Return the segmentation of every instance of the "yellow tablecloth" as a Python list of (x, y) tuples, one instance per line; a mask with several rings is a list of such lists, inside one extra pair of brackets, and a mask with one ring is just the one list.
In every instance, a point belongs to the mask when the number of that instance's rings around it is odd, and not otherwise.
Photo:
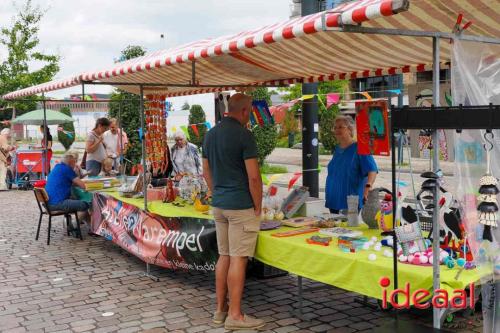
[[(193, 205), (186, 205), (183, 207), (174, 206), (173, 204), (169, 203), (164, 203), (161, 201), (148, 201), (148, 211), (155, 214), (167, 217), (187, 217), (209, 219), (213, 219), (213, 216), (208, 214), (204, 214), (194, 209)], [(130, 204), (139, 208), (144, 208), (144, 198), (133, 199), (135, 198), (127, 198), (120, 196), (118, 192), (114, 191), (96, 191), (98, 192), (109, 195), (123, 202)]]
[[(383, 256), (384, 247), (379, 251), (365, 250), (355, 253), (344, 253), (337, 247), (337, 238), (333, 239), (329, 246), (314, 245), (306, 243), (306, 238), (312, 237), (315, 233), (279, 238), (270, 235), (276, 232), (290, 230), (294, 228), (283, 227), (277, 230), (263, 231), (259, 233), (255, 257), (259, 260), (267, 264), (292, 273), (317, 281), (378, 299), (382, 299), (382, 289), (379, 284), (379, 278), (386, 276), (393, 282), (393, 259)], [(401, 290), (406, 282), (410, 282), (411, 290), (422, 288), (431, 291), (433, 283), (432, 266), (420, 266), (398, 263), (398, 285)], [(453, 289), (462, 289), (466, 287), (472, 282), (477, 282), (485, 271), (481, 272), (477, 269), (462, 271), (458, 280), (454, 280), (459, 268), (449, 269), (441, 264), (441, 288), (447, 290), (451, 296)], [(363, 235), (369, 238), (376, 236), (381, 239), (379, 231), (359, 228), (363, 231)], [(369, 261), (367, 256), (371, 253), (375, 253), (377, 257), (376, 261)], [(392, 283), (388, 290), (393, 288)]]
[[(311, 237), (314, 233), (289, 237), (277, 238), (270, 235), (278, 231), (292, 230), (295, 228), (283, 227), (278, 230), (260, 231), (257, 243), (255, 258), (267, 264), (300, 276), (381, 300), (382, 290), (379, 284), (379, 278), (386, 276), (393, 282), (393, 259), (383, 256), (383, 250), (388, 248), (382, 248), (382, 251), (365, 250), (355, 253), (344, 253), (337, 246), (337, 241), (335, 237), (328, 247), (306, 243), (305, 239)], [(403, 289), (406, 282), (410, 282), (412, 291), (422, 288), (431, 291), (433, 284), (432, 266), (418, 266), (398, 263), (398, 287)], [(447, 290), (451, 296), (454, 289), (463, 289), (473, 282), (477, 282), (488, 272), (476, 270), (463, 270), (457, 281), (455, 277), (459, 268), (449, 269), (441, 264), (441, 288)], [(148, 202), (148, 210), (155, 214), (168, 217), (190, 217), (208, 219), (213, 219), (212, 215), (199, 213), (190, 205), (179, 207), (159, 201)], [(143, 208), (143, 199), (124, 198), (115, 191), (99, 191), (136, 207)], [(380, 231), (365, 228), (359, 228), (365, 237), (377, 236), (380, 241)], [(377, 257), (376, 261), (369, 261), (367, 256), (371, 253), (375, 253)], [(392, 284), (388, 289), (392, 288)]]

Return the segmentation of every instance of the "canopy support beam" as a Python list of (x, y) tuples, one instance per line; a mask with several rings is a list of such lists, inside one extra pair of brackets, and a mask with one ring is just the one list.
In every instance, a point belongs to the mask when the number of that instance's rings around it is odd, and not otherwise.
[(226, 84), (222, 85), (210, 84), (188, 84), (174, 83), (170, 84), (160, 83), (149, 83), (127, 82), (113, 82), (91, 81), (81, 81), (85, 84), (98, 85), (124, 86), (142, 86), (143, 88), (150, 87), (171, 87), (204, 88), (245, 88), (268, 87), (283, 87), (290, 86), (287, 84), (283, 84), (279, 85), (273, 84)]
[(323, 23), (322, 29), (325, 31), (358, 33), (367, 34), (397, 35), (402, 36), (423, 37), (427, 37), (449, 39), (454, 39), (486, 43), (496, 44), (500, 44), (500, 38), (494, 38), (482, 36), (478, 36), (459, 34), (442, 32), (432, 31), (424, 31), (400, 29), (377, 28), (365, 27), (358, 25), (345, 25), (341, 27), (336, 27), (332, 28), (326, 26), (326, 21), (325, 14), (324, 12), (322, 21)]
[(147, 213), (148, 210), (147, 203), (147, 187), (148, 185), (146, 181), (147, 180), (146, 175), (147, 171), (146, 156), (146, 144), (145, 140), (146, 138), (145, 134), (146, 134), (144, 111), (144, 89), (143, 85), (139, 85), (140, 93), (140, 104), (141, 130), (139, 133), (139, 137), (141, 141), (142, 160), (143, 170), (143, 185), (144, 205), (144, 209)]

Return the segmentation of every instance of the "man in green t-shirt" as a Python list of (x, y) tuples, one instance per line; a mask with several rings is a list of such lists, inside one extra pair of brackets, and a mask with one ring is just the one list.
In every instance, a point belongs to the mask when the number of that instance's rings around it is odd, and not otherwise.
[(265, 325), (264, 321), (243, 314), (241, 310), (241, 302), (244, 286), (246, 269), (248, 258), (254, 255), (258, 231), (259, 231), (262, 199), (262, 183), (257, 158), (257, 147), (252, 133), (246, 128), (252, 109), (252, 97), (239, 93), (230, 98), (228, 104), (228, 116), (206, 134), (203, 146), (203, 165), (204, 175), (212, 192), (212, 205), (214, 209), (219, 257), (216, 268), (216, 287), (217, 307), (212, 322), (219, 324), (225, 323), (225, 328), (229, 330), (242, 329), (258, 329)]

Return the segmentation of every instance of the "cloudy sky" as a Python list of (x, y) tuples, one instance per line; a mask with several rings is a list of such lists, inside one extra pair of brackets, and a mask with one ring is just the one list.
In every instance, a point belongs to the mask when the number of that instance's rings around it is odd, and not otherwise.
[[(88, 70), (97, 69), (113, 64), (114, 59), (118, 58), (121, 50), (128, 45), (142, 45), (148, 52), (171, 47), (204, 38), (217, 37), (285, 20), (289, 17), (291, 0), (72, 0), (33, 0), (34, 4), (39, 6), (47, 12), (42, 20), (39, 34), (41, 50), (50, 53), (55, 53), (61, 55), (60, 70), (56, 78), (64, 78)], [(18, 9), (23, 7), (24, 0), (0, 0), (0, 27), (9, 26)], [(81, 89), (74, 88), (51, 93), (55, 97), (62, 97), (72, 93), (77, 93)], [(110, 88), (99, 86), (88, 87), (88, 92), (107, 92)], [(0, 50), (0, 59), (6, 56), (5, 50)], [(164, 39), (159, 38), (161, 34), (165, 35)]]

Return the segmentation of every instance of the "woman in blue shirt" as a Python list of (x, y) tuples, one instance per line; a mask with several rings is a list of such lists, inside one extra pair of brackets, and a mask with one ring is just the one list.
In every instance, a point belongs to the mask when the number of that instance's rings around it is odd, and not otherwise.
[(347, 195), (359, 195), (359, 210), (363, 205), (363, 201), (366, 200), (368, 193), (372, 188), (375, 181), (378, 170), (373, 156), (369, 155), (359, 155), (357, 151), (357, 144), (354, 138), (354, 122), (352, 118), (348, 116), (338, 116), (335, 118), (333, 130), (338, 143), (334, 150), (332, 159), (328, 165), (328, 173), (326, 181), (326, 206), (333, 213), (339, 213), (340, 210), (347, 209)]

